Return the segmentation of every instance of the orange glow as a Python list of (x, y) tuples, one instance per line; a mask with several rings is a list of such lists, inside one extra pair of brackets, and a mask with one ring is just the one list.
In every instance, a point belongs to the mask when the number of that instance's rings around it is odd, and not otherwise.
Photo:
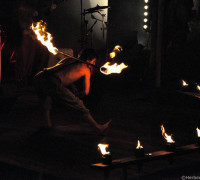
[(110, 54), (110, 58), (114, 58), (116, 55), (116, 53), (115, 52), (111, 52)]
[(119, 64), (121, 65), (117, 65), (117, 63), (116, 63), (112, 65), (110, 65), (110, 62), (106, 62), (100, 69), (101, 73), (106, 74), (104, 75), (108, 75), (114, 73), (121, 73), (121, 72), (123, 69), (129, 67), (123, 63)]
[(183, 79), (182, 81), (182, 85), (184, 86), (188, 86), (188, 85)]
[(121, 52), (123, 50), (121, 46), (120, 45), (116, 45), (114, 48), (114, 52), (115, 51)]
[(196, 130), (197, 132), (197, 136), (200, 137), (200, 128), (199, 130), (197, 126)]
[(43, 45), (47, 47), (49, 51), (55, 55), (57, 54), (58, 50), (56, 47), (55, 48), (52, 42), (51, 42), (53, 38), (50, 33), (49, 33), (46, 31), (47, 27), (46, 23), (41, 20), (42, 21), (40, 21), (36, 23), (32, 23), (31, 27), (30, 27), (34, 32), (36, 34), (37, 38)]
[(142, 149), (144, 147), (140, 145), (140, 141), (138, 139), (138, 143), (136, 149)]
[(161, 125), (161, 129), (163, 137), (166, 139), (168, 143), (174, 143), (175, 141), (174, 142), (171, 136), (173, 135), (169, 136), (171, 135), (167, 135), (167, 133), (166, 133), (163, 125)]
[(110, 58), (114, 58), (117, 54), (118, 53), (122, 51), (123, 50), (121, 46), (120, 45), (116, 45), (113, 50), (110, 54)]
[(107, 144), (98, 144), (98, 146), (100, 150), (102, 155), (106, 155), (111, 153), (108, 151), (107, 152), (107, 148), (110, 146)]

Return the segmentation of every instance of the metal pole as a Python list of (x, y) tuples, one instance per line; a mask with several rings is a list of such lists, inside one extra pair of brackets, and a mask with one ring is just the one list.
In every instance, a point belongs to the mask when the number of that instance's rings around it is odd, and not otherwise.
[(80, 59), (65, 53), (60, 51), (59, 51), (56, 53), (63, 55), (67, 57), (69, 57), (78, 61), (85, 64), (90, 65), (96, 68), (100, 69), (100, 67), (96, 65), (86, 62)]

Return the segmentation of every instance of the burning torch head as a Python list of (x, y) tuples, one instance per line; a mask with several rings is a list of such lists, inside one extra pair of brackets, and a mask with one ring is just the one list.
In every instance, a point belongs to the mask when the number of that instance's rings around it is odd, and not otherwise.
[(113, 59), (111, 58), (115, 58), (115, 56), (123, 50), (121, 46), (120, 45), (116, 45), (113, 50), (110, 54), (110, 58)]

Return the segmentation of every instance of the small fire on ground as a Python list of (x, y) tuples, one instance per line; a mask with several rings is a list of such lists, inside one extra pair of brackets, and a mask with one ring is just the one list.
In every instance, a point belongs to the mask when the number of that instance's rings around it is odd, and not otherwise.
[(101, 152), (102, 155), (109, 155), (110, 153), (108, 150), (109, 145), (107, 144), (98, 144), (98, 147)]
[(138, 143), (136, 149), (142, 149), (144, 147), (140, 145), (140, 141), (138, 139)]
[(168, 135), (165, 131), (165, 129), (163, 125), (161, 125), (161, 129), (163, 137), (167, 140), (168, 143), (175, 143), (175, 141), (173, 141), (172, 136), (173, 135)]

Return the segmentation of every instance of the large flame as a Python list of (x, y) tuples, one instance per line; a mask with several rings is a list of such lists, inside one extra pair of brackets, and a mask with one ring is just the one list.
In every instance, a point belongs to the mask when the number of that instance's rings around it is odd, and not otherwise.
[(163, 125), (161, 125), (161, 129), (163, 137), (166, 139), (168, 143), (175, 143), (175, 140), (174, 142), (172, 138), (169, 134), (168, 136), (167, 133), (166, 133)]
[(184, 86), (188, 86), (187, 82), (183, 80), (182, 81), (182, 85)]
[(37, 38), (43, 45), (47, 47), (49, 51), (55, 55), (57, 54), (58, 50), (56, 47), (55, 48), (52, 42), (51, 42), (53, 38), (51, 34), (48, 31), (47, 33), (47, 29), (46, 31), (47, 27), (46, 23), (41, 20), (42, 21), (40, 21), (36, 23), (32, 23), (31, 27), (30, 27), (34, 32), (36, 34)]
[(138, 143), (136, 149), (142, 149), (144, 147), (140, 145), (140, 141), (138, 139)]
[(117, 53), (121, 52), (123, 50), (121, 46), (120, 45), (116, 45), (113, 50), (110, 54), (110, 58), (114, 58), (115, 57)]
[(122, 63), (119, 65), (116, 63), (115, 62), (112, 66), (110, 62), (106, 62), (100, 69), (101, 73), (102, 73), (106, 75), (108, 75), (114, 73), (121, 73), (121, 72), (123, 69), (129, 67), (123, 63)]
[(98, 146), (100, 150), (102, 155), (106, 155), (111, 153), (108, 151), (107, 152), (107, 148), (110, 146), (107, 144), (98, 144)]
[(200, 137), (200, 130), (197, 126), (196, 130), (197, 132), (197, 136)]

